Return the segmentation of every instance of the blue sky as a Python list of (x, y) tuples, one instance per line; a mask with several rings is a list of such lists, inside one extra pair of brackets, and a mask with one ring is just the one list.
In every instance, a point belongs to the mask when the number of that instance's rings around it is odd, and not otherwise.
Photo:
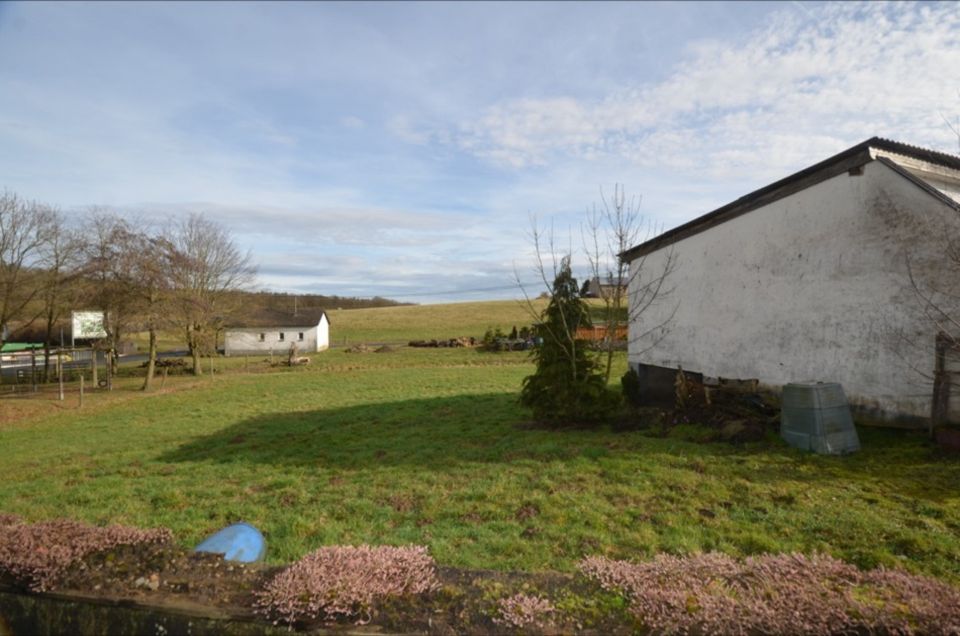
[(957, 153), (957, 141), (941, 118), (960, 116), (960, 4), (708, 3), (267, 3), (0, 3), (0, 187), (52, 204), (78, 220), (91, 205), (161, 221), (196, 210), (226, 225), (258, 263), (260, 288), (430, 302), (516, 297), (514, 271), (531, 281), (530, 214), (575, 237), (584, 212), (617, 182), (642, 199), (642, 210), (654, 226), (667, 229), (874, 135)]

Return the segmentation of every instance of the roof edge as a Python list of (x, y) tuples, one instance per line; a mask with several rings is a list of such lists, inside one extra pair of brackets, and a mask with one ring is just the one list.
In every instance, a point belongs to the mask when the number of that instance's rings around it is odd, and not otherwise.
[(939, 190), (921, 178), (915, 175), (892, 160), (886, 157), (878, 157), (876, 160), (899, 174), (920, 188), (955, 210), (960, 211), (960, 202), (956, 201)]
[[(694, 235), (807, 188), (869, 162), (884, 159), (872, 156), (870, 149), (881, 149), (954, 169), (960, 170), (960, 157), (878, 137), (872, 137), (846, 150), (741, 197), (732, 202), (674, 228), (619, 254), (620, 258), (628, 262)], [(926, 183), (917, 183), (932, 194), (956, 207), (956, 203)], [(908, 172), (897, 167), (897, 172), (902, 174)], [(910, 179), (916, 183), (918, 179), (909, 174)]]

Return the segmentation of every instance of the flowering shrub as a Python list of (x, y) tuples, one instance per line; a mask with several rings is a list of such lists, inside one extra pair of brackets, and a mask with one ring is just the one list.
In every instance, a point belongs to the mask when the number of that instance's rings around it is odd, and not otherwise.
[(499, 615), (493, 618), (494, 623), (502, 626), (519, 629), (527, 627), (544, 628), (546, 616), (556, 611), (555, 606), (549, 601), (538, 596), (533, 596), (520, 593), (500, 600), (498, 604)]
[(427, 593), (439, 588), (434, 561), (423, 546), (392, 547), (388, 546), (373, 547), (362, 545), (324, 547), (309, 554), (280, 573), (257, 594), (257, 612), (273, 619), (275, 623), (317, 619), (330, 620), (345, 618), (361, 623), (369, 621), (371, 608), (374, 601), (385, 597)]
[(30, 524), (25, 524), (12, 515), (1, 515), (0, 520), (0, 570), (9, 574), (35, 591), (48, 590), (68, 568), (90, 554), (124, 545), (170, 542), (173, 534), (167, 529), (141, 529), (116, 525), (104, 527), (93, 526), (66, 519), (59, 519)]
[(762, 633), (820, 634), (871, 632), (890, 633), (960, 633), (960, 592), (942, 582), (896, 570), (879, 569), (866, 572), (827, 555), (766, 555), (738, 560), (722, 554), (712, 553), (682, 557), (660, 555), (648, 563), (636, 564), (590, 556), (579, 564), (581, 571), (606, 589), (626, 595), (633, 613), (655, 633), (676, 634), (693, 632), (735, 634)]

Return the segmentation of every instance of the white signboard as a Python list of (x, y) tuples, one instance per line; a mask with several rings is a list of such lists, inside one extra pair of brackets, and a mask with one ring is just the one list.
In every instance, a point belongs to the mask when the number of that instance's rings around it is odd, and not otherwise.
[(72, 339), (106, 338), (107, 334), (104, 327), (104, 315), (102, 311), (74, 311), (72, 314)]

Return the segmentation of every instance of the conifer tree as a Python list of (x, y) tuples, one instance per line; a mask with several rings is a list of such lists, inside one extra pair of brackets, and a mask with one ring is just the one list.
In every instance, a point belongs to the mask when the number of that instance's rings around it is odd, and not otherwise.
[(521, 395), (521, 403), (532, 410), (535, 418), (541, 423), (556, 427), (595, 425), (607, 420), (616, 404), (617, 396), (607, 390), (604, 375), (589, 352), (585, 341), (576, 338), (578, 327), (591, 327), (588, 308), (579, 296), (580, 288), (572, 274), (569, 257), (563, 257), (552, 287), (552, 297), (541, 317), (541, 323), (535, 328), (543, 343), (532, 351), (537, 367), (535, 373), (524, 380)]

